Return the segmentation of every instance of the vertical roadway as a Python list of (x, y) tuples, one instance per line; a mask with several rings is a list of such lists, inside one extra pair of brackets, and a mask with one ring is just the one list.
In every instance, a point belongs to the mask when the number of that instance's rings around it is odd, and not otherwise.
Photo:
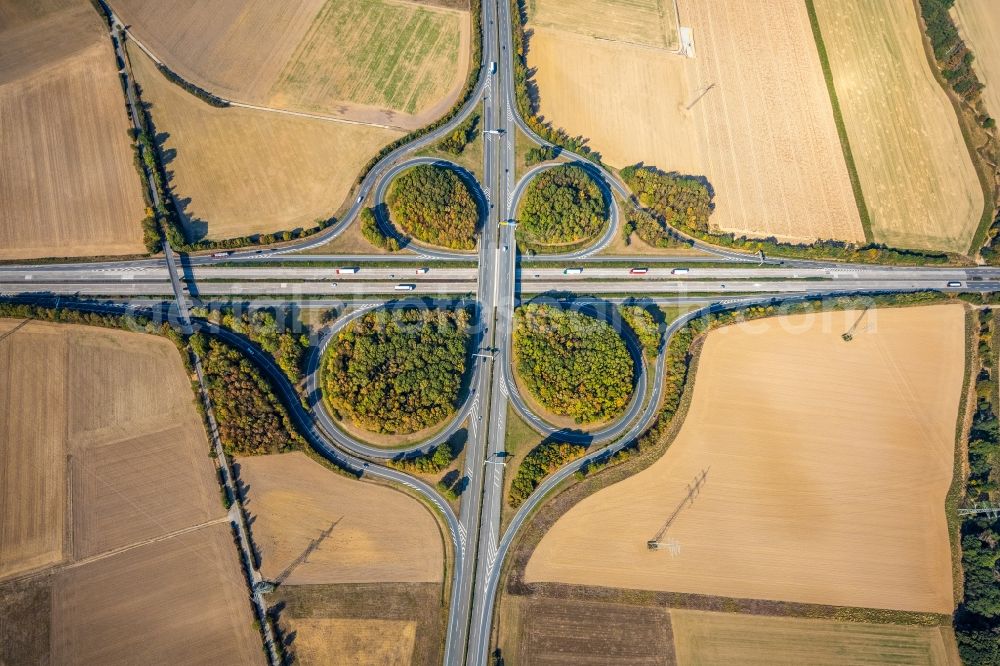
[(484, 383), (488, 382), (489, 400), (479, 407), (487, 410), (485, 423), (480, 422), (477, 446), (475, 497), (478, 505), (478, 537), (475, 542), (474, 567), (466, 567), (469, 574), (474, 577), (474, 590), (469, 621), (467, 665), (484, 664), (487, 656), (475, 648), (486, 640), (490, 625), (486, 620), (492, 611), (482, 593), (497, 561), (504, 467), (498, 453), (504, 451), (507, 405), (507, 393), (501, 368), (510, 360), (506, 357), (513, 310), (516, 245), (512, 227), (504, 223), (512, 217), (509, 206), (513, 183), (513, 135), (510, 131), (512, 116), (508, 104), (507, 88), (512, 82), (509, 55), (500, 37), (502, 28), (502, 0), (484, 0), (484, 60), (496, 63), (496, 68), (485, 88), (484, 129), (500, 132), (484, 134), (484, 181), (489, 193), (489, 213), (482, 241), (484, 254), (480, 269), (480, 289), (485, 321), (491, 324), (485, 338), (496, 352), (490, 373), (482, 373)]

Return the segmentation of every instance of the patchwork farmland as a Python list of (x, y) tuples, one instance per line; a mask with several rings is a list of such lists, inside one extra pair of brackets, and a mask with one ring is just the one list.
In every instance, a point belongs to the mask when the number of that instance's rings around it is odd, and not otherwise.
[(128, 254), (144, 252), (140, 224), (145, 212), (140, 180), (135, 167), (114, 53), (104, 25), (94, 8), (84, 0), (38, 3), (22, 0), (7, 0), (0, 4), (0, 101), (0, 195), (0, 259)]
[[(964, 359), (964, 315), (959, 305), (869, 311), (849, 343), (840, 338), (863, 314), (857, 311), (769, 319), (727, 327), (709, 335), (702, 354), (690, 410), (677, 437), (664, 456), (643, 472), (591, 495), (569, 510), (542, 538), (525, 568), (525, 581), (591, 585), (842, 606), (854, 606), (949, 614), (954, 607), (949, 540), (943, 504), (951, 480), (957, 413)], [(646, 548), (676, 507), (682, 507), (662, 537), (680, 545), (676, 555)], [(700, 477), (699, 491), (690, 503), (689, 488)]]
[[(529, 11), (528, 65), (535, 68), (542, 116), (573, 134), (582, 134), (614, 168), (641, 162), (669, 171), (706, 177), (714, 188), (716, 209), (711, 219), (719, 229), (740, 234), (771, 236), (789, 242), (808, 242), (818, 238), (863, 241), (864, 234), (850, 184), (805, 6), (798, 0), (770, 0), (754, 3), (706, 3), (680, 0), (680, 24), (693, 29), (696, 57), (690, 60), (666, 50), (633, 44), (627, 30), (597, 39), (584, 34), (573, 24), (547, 19), (545, 0), (538, 0), (535, 12)], [(636, 15), (633, 8), (603, 2), (604, 18)], [(593, 103), (600, 98), (624, 101), (613, 105)], [(603, 20), (606, 30), (618, 29), (615, 21)]]
[[(223, 508), (202, 422), (193, 406), (189, 382), (175, 347), (168, 340), (148, 335), (57, 324), (28, 323), (6, 337), (0, 349), (0, 388), (0, 456), (5, 461), (0, 490), (0, 605), (19, 609), (5, 617), (1, 662), (107, 663), (131, 660), (188, 662), (195, 659), (264, 662), (228, 518)], [(10, 332), (21, 322), (1, 320), (0, 335)]]
[[(471, 22), (468, 10), (385, 0), (300, 0), (279, 3), (257, 0), (247, 3), (161, 3), (154, 0), (113, 0), (112, 5), (142, 44), (182, 77), (211, 92), (236, 102), (308, 112), (411, 130), (430, 122), (455, 102), (468, 71), (471, 46)], [(264, 42), (272, 48), (258, 48)]]
[(983, 212), (983, 194), (951, 103), (932, 72), (925, 53), (914, 2), (866, 2), (862, 0), (815, 0), (815, 7), (846, 129), (870, 216), (875, 241), (899, 247), (967, 252)]

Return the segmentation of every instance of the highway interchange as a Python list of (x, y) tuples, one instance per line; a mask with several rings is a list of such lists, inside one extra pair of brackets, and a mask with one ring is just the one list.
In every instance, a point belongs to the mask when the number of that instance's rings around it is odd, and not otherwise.
[[(789, 301), (817, 295), (925, 290), (992, 291), (1000, 287), (1000, 270), (989, 268), (896, 268), (771, 259), (690, 242), (702, 254), (633, 258), (601, 254), (617, 232), (618, 206), (613, 204), (607, 231), (591, 245), (569, 254), (527, 258), (517, 256), (513, 221), (521, 192), (540, 166), (515, 178), (515, 129), (544, 146), (518, 114), (514, 99), (511, 23), (507, 2), (484, 1), (481, 74), (470, 99), (452, 121), (387, 155), (361, 181), (358, 198), (335, 224), (314, 236), (272, 249), (236, 251), (222, 259), (206, 255), (178, 258), (165, 241), (163, 258), (82, 263), (0, 265), (0, 296), (101, 312), (134, 312), (173, 317), (188, 331), (200, 327), (254, 358), (282, 396), (298, 428), (314, 448), (333, 462), (366, 475), (406, 486), (435, 506), (447, 524), (454, 552), (445, 664), (489, 664), (493, 615), (504, 559), (519, 528), (545, 495), (592, 458), (626, 445), (653, 421), (661, 393), (666, 340), (688, 320), (703, 313), (760, 302)], [(389, 452), (356, 439), (335, 424), (319, 398), (319, 360), (326, 345), (347, 322), (375, 307), (429, 304), (472, 307), (476, 314), (475, 348), (485, 355), (473, 358), (467, 395), (449, 422), (432, 439)], [(698, 308), (666, 325), (659, 355), (639, 374), (634, 399), (623, 415), (594, 434), (561, 433), (534, 414), (519, 394), (512, 375), (511, 330), (515, 306), (533, 297), (545, 294), (620, 325), (609, 305), (634, 295), (646, 302)], [(483, 103), (484, 157), (480, 202), (484, 215), (476, 253), (462, 253), (411, 243), (398, 255), (305, 255), (343, 233), (364, 206), (381, 203), (393, 175), (417, 163), (440, 161), (413, 154), (438, 142)], [(336, 308), (347, 313), (322, 330), (308, 359), (306, 407), (275, 362), (245, 338), (190, 314), (191, 302), (207, 305), (236, 302), (269, 307)], [(539, 433), (597, 444), (587, 456), (552, 474), (520, 508), (501, 534), (500, 525), (505, 469), (503, 461), (508, 403)], [(468, 429), (464, 472), (467, 482), (457, 514), (430, 485), (381, 463), (401, 452), (426, 452), (465, 425)], [(588, 164), (608, 193), (627, 203), (632, 195), (614, 175)], [(132, 81), (127, 75), (127, 97), (134, 122), (138, 125)], [(634, 357), (639, 355), (636, 341), (625, 336)], [(338, 273), (337, 267), (358, 267), (357, 273)], [(386, 220), (378, 220), (387, 233), (397, 233)], [(124, 62), (125, 55), (117, 38), (114, 43)], [(266, 603), (256, 591), (252, 592), (258, 605)], [(630, 266), (649, 269), (637, 275)]]

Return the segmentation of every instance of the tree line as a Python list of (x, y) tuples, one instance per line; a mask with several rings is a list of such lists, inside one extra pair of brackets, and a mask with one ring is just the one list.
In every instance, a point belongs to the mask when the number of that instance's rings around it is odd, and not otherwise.
[(527, 233), (533, 241), (545, 244), (569, 243), (593, 237), (599, 233), (607, 218), (608, 206), (601, 188), (585, 170), (576, 165), (565, 165), (546, 169), (534, 177), (528, 185), (518, 213), (519, 232)]
[(453, 170), (433, 165), (421, 164), (404, 171), (393, 180), (387, 196), (387, 202), (391, 219), (409, 234), (421, 241), (444, 247), (467, 250), (474, 249), (478, 214), (478, 208), (469, 187)]
[[(975, 107), (985, 86), (979, 79), (972, 65), (975, 57), (961, 38), (950, 12), (956, 0), (920, 0), (920, 7), (927, 34), (931, 42), (934, 54), (942, 74), (949, 85), (965, 102)], [(986, 113), (980, 115), (979, 122), (985, 127), (990, 128), (995, 126), (995, 121)]]
[(377, 310), (355, 319), (343, 328), (327, 349), (323, 363), (322, 385), (325, 399), (339, 413), (371, 432), (399, 434), (411, 433), (436, 424), (453, 413), (467, 365), (468, 346), (471, 338), (469, 310), (431, 310), (414, 308)]
[(545, 304), (529, 304), (516, 309), (514, 319), (513, 347), (516, 370), (530, 393), (547, 409), (558, 415), (573, 417), (578, 424), (603, 421), (616, 416), (626, 407), (632, 395), (634, 375), (633, 361), (621, 337), (609, 324), (580, 313)]
[(540, 444), (527, 454), (519, 466), (511, 483), (508, 493), (507, 501), (512, 508), (516, 508), (522, 504), (540, 484), (544, 478), (569, 462), (583, 456), (586, 450), (583, 445), (551, 440), (546, 440)]
[[(963, 662), (967, 664), (1000, 664), (1000, 563), (1000, 521), (983, 516), (969, 516), (961, 523), (961, 538), (964, 594), (954, 616), (955, 629)], [(976, 405), (968, 439), (968, 475), (965, 482), (966, 500), (971, 503), (990, 503), (1000, 489), (996, 480), (1000, 469), (993, 469), (1000, 453), (1000, 423), (997, 416), (998, 390), (995, 364), (997, 358), (996, 315), (990, 308), (978, 311), (978, 351), (979, 365), (974, 376)]]

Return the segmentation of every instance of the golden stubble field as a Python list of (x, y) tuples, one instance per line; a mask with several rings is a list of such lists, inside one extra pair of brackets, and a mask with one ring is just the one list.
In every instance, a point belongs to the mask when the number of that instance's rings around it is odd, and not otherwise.
[[(627, 43), (627, 31), (614, 38), (597, 39), (576, 33), (573, 24), (562, 24), (556, 29), (529, 14), (529, 65), (537, 69), (541, 114), (558, 126), (589, 138), (591, 147), (600, 152), (607, 163), (618, 168), (640, 161), (667, 171), (707, 177), (715, 191), (716, 208), (711, 221), (722, 230), (751, 235), (772, 235), (784, 241), (807, 242), (821, 237), (863, 242), (863, 235), (806, 10), (800, 0), (768, 0), (752, 3), (711, 3), (680, 0), (680, 24), (693, 29), (696, 57), (691, 60), (664, 50)], [(544, 18), (544, 0), (540, 0), (538, 15)], [(615, 16), (629, 13), (619, 7)], [(608, 105), (594, 100), (614, 100)]]
[(294, 648), (295, 662), (303, 665), (350, 664), (357, 666), (378, 666), (411, 664), (416, 637), (417, 623), (413, 621), (376, 619), (312, 618), (295, 618), (287, 621), (288, 631), (295, 633)]
[[(443, 579), (444, 549), (438, 525), (428, 509), (407, 495), (387, 487), (353, 481), (327, 470), (301, 453), (242, 458), (237, 461), (239, 479), (246, 488), (246, 509), (253, 517), (253, 536), (261, 555), (261, 572), (272, 580), (288, 570), (286, 581), (289, 585), (339, 583), (391, 582), (438, 582)], [(306, 559), (298, 564), (293, 563), (315, 542)]]
[(1000, 116), (1000, 12), (995, 2), (991, 0), (958, 0), (951, 10), (960, 34), (975, 55), (974, 68), (980, 79), (986, 86), (982, 93), (983, 99), (990, 114), (995, 117)]
[(857, 666), (877, 666), (887, 664), (926, 664), (930, 666), (956, 666), (960, 664), (950, 627), (930, 627), (877, 625), (808, 619), (760, 616), (671, 609), (670, 616), (676, 661), (685, 666), (707, 666), (719, 664), (740, 664), (746, 666), (771, 666), (781, 664), (839, 664)]
[(900, 247), (967, 252), (983, 212), (983, 194), (953, 108), (940, 84), (935, 79), (922, 44), (921, 28), (912, 1), (872, 2), (865, 0), (815, 0), (816, 9), (850, 143), (859, 174), (876, 241)]
[[(709, 334), (701, 357), (690, 410), (678, 436), (662, 458), (641, 473), (587, 497), (559, 519), (542, 540), (526, 565), (525, 580), (695, 593), (733, 597), (947, 613), (953, 610), (950, 545), (943, 507), (951, 479), (957, 414), (964, 362), (964, 313), (960, 305), (869, 311), (849, 343), (840, 338), (861, 313), (853, 312), (773, 318), (728, 327)], [(650, 551), (647, 546), (679, 505), (680, 510), (663, 538), (679, 550)], [(693, 502), (685, 502), (689, 485), (703, 472), (706, 478)]]
[(37, 3), (26, 0), (0, 1), (0, 123), (0, 202), (0, 259), (144, 253), (140, 225), (145, 210), (139, 177), (134, 167), (123, 97), (110, 40), (96, 10), (85, 0)]
[(193, 0), (165, 3), (154, 0), (114, 0), (112, 5), (137, 39), (162, 61), (186, 79), (214, 93), (237, 102), (310, 112), (407, 129), (423, 126), (454, 104), (470, 67), (471, 19), (467, 8), (457, 9), (416, 2), (385, 0), (293, 0), (279, 3), (268, 0), (201, 2)]
[(150, 106), (158, 134), (166, 135), (162, 145), (168, 156), (166, 168), (172, 176), (170, 185), (185, 219), (197, 236), (218, 239), (314, 225), (316, 219), (331, 216), (349, 193), (363, 164), (382, 147), (402, 135), (399, 131), (370, 126), (333, 122), (240, 108), (213, 108), (165, 79), (146, 55), (131, 46), (129, 52), (135, 75)]
[(674, 0), (576, 0), (572, 3), (561, 0), (529, 0), (527, 10), (534, 25), (560, 29), (566, 29), (591, 37), (671, 50), (677, 49), (679, 45), (676, 5)]
[[(209, 655), (252, 662), (261, 660), (240, 566), (218, 487), (203, 425), (192, 403), (193, 394), (175, 346), (156, 336), (86, 327), (32, 322), (0, 340), (0, 583), (31, 574), (51, 587), (51, 615), (46, 612), (51, 662), (105, 663), (170, 657), (179, 663)], [(0, 319), (0, 337), (20, 322)], [(30, 655), (31, 659), (45, 660), (47, 655)]]

